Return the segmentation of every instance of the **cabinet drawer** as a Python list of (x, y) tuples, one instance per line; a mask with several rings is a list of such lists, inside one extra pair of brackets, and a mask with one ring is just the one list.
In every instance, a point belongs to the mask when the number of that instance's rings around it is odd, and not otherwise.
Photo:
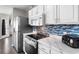
[(51, 50), (51, 54), (61, 54), (60, 51), (61, 50), (56, 49), (58, 48), (53, 47)]
[(40, 49), (45, 52), (48, 53), (50, 53), (50, 47), (44, 46), (46, 45), (38, 44), (38, 49)]
[(40, 49), (38, 49), (38, 54), (48, 54)]
[(52, 49), (51, 54), (60, 54), (60, 52), (55, 50), (53, 50)]

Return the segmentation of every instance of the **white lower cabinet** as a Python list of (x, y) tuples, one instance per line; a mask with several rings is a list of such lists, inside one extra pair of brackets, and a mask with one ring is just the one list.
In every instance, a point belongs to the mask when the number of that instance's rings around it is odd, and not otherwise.
[(40, 49), (38, 49), (38, 54), (48, 54)]
[(60, 50), (56, 49), (58, 48), (53, 47), (52, 49), (51, 47), (51, 54), (61, 54)]
[(38, 44), (38, 54), (61, 54), (60, 50), (54, 47), (51, 48), (47, 46), (42, 44)]
[(49, 45), (49, 43), (45, 43), (44, 45), (44, 40), (43, 42), (39, 43), (41, 42), (38, 42), (38, 54), (61, 54), (60, 50), (53, 46), (54, 45)]
[[(58, 45), (57, 47), (58, 44), (56, 46), (57, 41), (59, 43), (60, 42), (56, 40), (59, 39), (63, 38), (59, 36), (53, 36), (55, 37), (50, 37), (43, 39), (39, 40), (38, 43), (38, 54), (62, 54), (63, 50), (62, 52), (61, 47), (60, 49)], [(56, 37), (57, 39), (55, 39)]]
[(52, 49), (51, 54), (62, 54), (60, 52), (53, 50)]
[(43, 44), (39, 43), (38, 44), (38, 54), (50, 54), (50, 47), (47, 46)]

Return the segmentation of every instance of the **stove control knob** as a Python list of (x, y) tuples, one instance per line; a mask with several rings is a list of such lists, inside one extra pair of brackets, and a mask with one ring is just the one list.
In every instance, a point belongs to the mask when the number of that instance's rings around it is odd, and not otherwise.
[(70, 43), (73, 43), (73, 39), (70, 39)]

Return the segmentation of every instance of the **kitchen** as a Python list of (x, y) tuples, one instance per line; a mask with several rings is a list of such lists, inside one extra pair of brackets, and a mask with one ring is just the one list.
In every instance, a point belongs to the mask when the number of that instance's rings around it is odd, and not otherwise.
[[(78, 31), (79, 27), (79, 6), (77, 5), (26, 5), (22, 6), (21, 4), (21, 6), (17, 5), (12, 6), (8, 5), (10, 6), (3, 5), (5, 6), (0, 6), (1, 7), (0, 10), (1, 10), (0, 13), (1, 14), (0, 18), (1, 20), (0, 27), (2, 27), (0, 32), (1, 34), (0, 33), (1, 40), (0, 45), (4, 45), (5, 44), (1, 43), (4, 39), (5, 43), (6, 41), (11, 39), (10, 44), (8, 43), (6, 43), (6, 45), (9, 44), (12, 49), (8, 52), (9, 49), (6, 50), (6, 48), (1, 49), (0, 55), (1, 54), (78, 54), (79, 48), (79, 29)], [(9, 39), (6, 38), (11, 38)], [(3, 21), (4, 20), (6, 21)]]

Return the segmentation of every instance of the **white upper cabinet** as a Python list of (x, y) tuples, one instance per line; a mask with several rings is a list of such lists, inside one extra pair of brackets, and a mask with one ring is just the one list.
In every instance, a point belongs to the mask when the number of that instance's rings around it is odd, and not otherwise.
[(28, 16), (32, 17), (30, 16), (32, 16), (32, 11), (33, 13), (32, 8), (30, 11), (29, 9)]
[(38, 15), (43, 14), (44, 10), (44, 6), (43, 5), (39, 5), (38, 8)]
[[(79, 12), (78, 12), (78, 5), (40, 5), (35, 7), (33, 9), (29, 10), (29, 24), (33, 23), (32, 21), (33, 21), (33, 19), (36, 19), (38, 21), (38, 26), (39, 26), (39, 24), (43, 25), (44, 22), (46, 25), (51, 25), (51, 24), (77, 24), (79, 21), (78, 18), (79, 16), (78, 16), (79, 14), (78, 14)], [(41, 17), (40, 15), (43, 15), (42, 18)], [(39, 19), (41, 19), (39, 20)], [(44, 15), (43, 14), (44, 14)], [(32, 20), (32, 21), (31, 21)], [(34, 20), (35, 21), (35, 20)], [(36, 23), (37, 23), (37, 22)]]
[(43, 14), (43, 5), (40, 5), (35, 7), (30, 10), (29, 11), (29, 16), (35, 17), (35, 16)]
[(68, 5), (61, 5), (56, 8), (58, 8), (57, 11), (57, 16), (58, 14), (57, 18), (58, 22), (56, 23), (68, 24), (72, 24), (78, 22), (78, 6)]
[(29, 10), (28, 14), (29, 20), (29, 24), (31, 24), (32, 12), (32, 10)]
[(40, 5), (33, 8), (33, 16), (35, 16), (43, 14), (43, 5)]
[(38, 5), (40, 6), (37, 6), (33, 8), (29, 11), (29, 24), (33, 26), (42, 26), (43, 24), (43, 5)]
[(63, 5), (65, 6), (60, 6), (60, 10), (59, 8), (60, 12), (60, 16), (59, 14), (60, 18), (60, 22), (64, 22), (62, 23), (67, 22), (72, 22), (73, 20), (73, 6), (69, 5)]
[(45, 15), (45, 20), (46, 24), (55, 24), (56, 22), (56, 6), (54, 5), (47, 5), (44, 7)]
[(38, 7), (37, 6), (33, 8), (32, 11), (32, 16), (35, 17), (38, 13)]
[(74, 5), (74, 20), (75, 22), (79, 22), (78, 17), (78, 13), (79, 13), (78, 9), (78, 5)]

